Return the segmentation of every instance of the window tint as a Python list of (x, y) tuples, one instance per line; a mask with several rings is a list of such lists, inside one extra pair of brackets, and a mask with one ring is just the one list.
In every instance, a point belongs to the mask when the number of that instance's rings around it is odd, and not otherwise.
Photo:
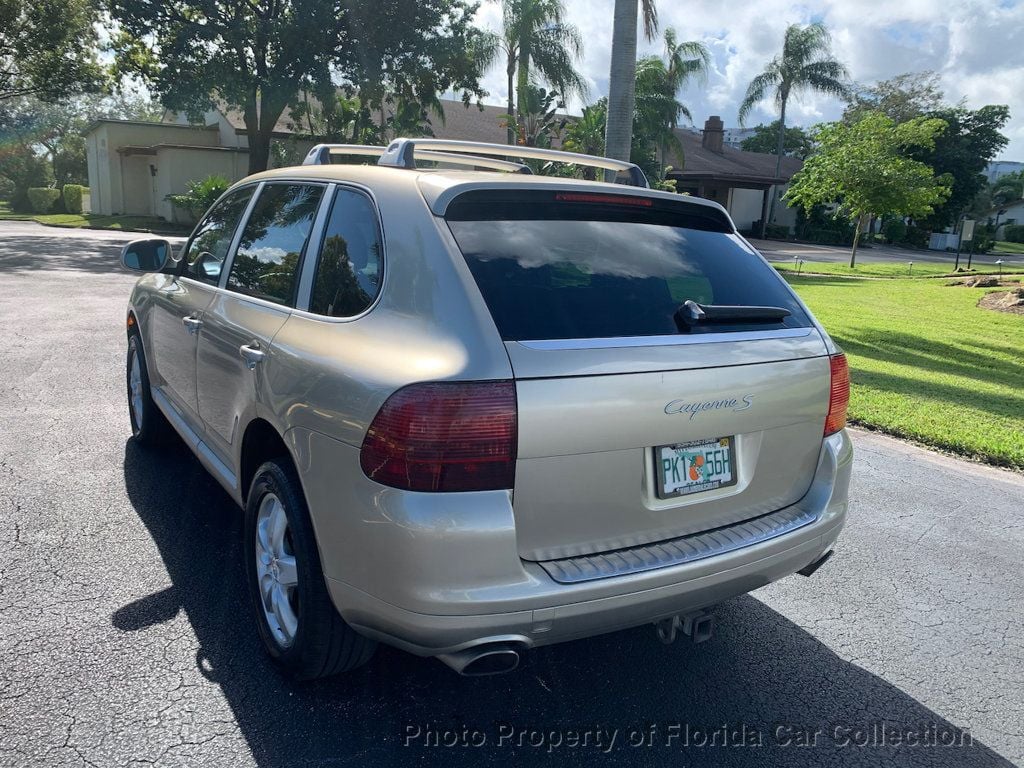
[(216, 285), (219, 281), (222, 266), (239, 221), (256, 187), (250, 186), (232, 192), (212, 208), (201, 222), (189, 244), (185, 257), (186, 263), (184, 275), (192, 278)]
[(783, 307), (792, 313), (781, 322), (750, 324), (702, 324), (689, 330), (690, 334), (809, 326), (809, 318), (771, 267), (746, 250), (719, 211), (694, 204), (614, 195), (537, 192), (467, 193), (450, 204), (447, 221), (504, 340), (595, 338), (678, 334), (673, 315), (686, 299), (706, 304)]
[(262, 191), (244, 228), (229, 274), (227, 288), (276, 303), (289, 304), (293, 301), (302, 254), (308, 239), (323, 191), (322, 187), (311, 185), (287, 184), (268, 184)]
[(339, 189), (334, 200), (318, 263), (309, 311), (333, 317), (350, 317), (364, 311), (372, 304), (380, 288), (382, 246), (377, 219), (372, 203), (365, 195), (348, 190)]

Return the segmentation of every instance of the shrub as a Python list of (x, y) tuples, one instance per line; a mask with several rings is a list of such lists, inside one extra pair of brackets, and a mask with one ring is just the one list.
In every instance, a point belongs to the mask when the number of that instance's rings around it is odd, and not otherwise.
[(178, 195), (174, 194), (167, 195), (166, 199), (173, 205), (186, 211), (196, 218), (200, 218), (226, 190), (230, 185), (230, 181), (225, 177), (218, 175), (211, 175), (202, 180), (189, 182), (187, 193)]
[(83, 196), (89, 192), (88, 187), (75, 184), (65, 184), (62, 191), (64, 206), (67, 213), (72, 214), (81, 214), (83, 211)]
[(788, 239), (791, 235), (789, 226), (768, 223), (766, 227), (765, 236), (769, 239)]
[(1024, 224), (1020, 225), (1008, 225), (1004, 227), (1004, 239), (1009, 242), (1018, 243), (1024, 243)]
[(928, 245), (930, 234), (929, 230), (913, 225), (907, 226), (906, 234), (902, 242), (907, 245), (918, 248), (926, 248)]
[(807, 228), (804, 238), (810, 242), (820, 244), (848, 246), (852, 245), (853, 237), (852, 227), (840, 229), (836, 228)]
[(884, 228), (884, 233), (885, 241), (890, 244), (898, 243), (903, 241), (907, 234), (907, 224), (901, 219), (892, 219), (885, 223)]
[(44, 188), (34, 187), (27, 190), (29, 201), (34, 212), (40, 214), (50, 213), (61, 194), (59, 190), (52, 188)]

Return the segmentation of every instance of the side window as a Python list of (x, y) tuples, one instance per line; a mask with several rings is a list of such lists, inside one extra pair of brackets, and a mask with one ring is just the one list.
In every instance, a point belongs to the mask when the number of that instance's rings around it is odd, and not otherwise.
[(323, 190), (321, 186), (296, 184), (268, 184), (263, 189), (244, 228), (228, 277), (227, 287), (234, 291), (281, 304), (292, 304), (297, 282), (301, 257), (309, 237)]
[(379, 291), (382, 272), (382, 245), (377, 218), (372, 203), (365, 195), (339, 188), (334, 199), (316, 271), (310, 305), (310, 312), (335, 317), (350, 317), (366, 310), (373, 302)]
[(237, 226), (256, 187), (250, 186), (232, 192), (212, 208), (202, 220), (188, 246), (185, 256), (187, 265), (184, 272), (185, 276), (215, 285), (219, 282), (222, 266)]

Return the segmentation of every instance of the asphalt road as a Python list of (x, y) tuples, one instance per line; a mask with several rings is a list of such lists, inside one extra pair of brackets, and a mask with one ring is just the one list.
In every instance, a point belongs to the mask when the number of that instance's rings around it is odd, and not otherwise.
[[(771, 240), (751, 239), (751, 243), (770, 261), (791, 261), (795, 258), (803, 259), (806, 263), (823, 262), (849, 263), (851, 248), (843, 247)], [(956, 263), (956, 254), (942, 251), (914, 250), (878, 245), (868, 248), (859, 248), (857, 255), (857, 263), (895, 263), (906, 265), (910, 260), (915, 263), (946, 264), (952, 272)], [(1024, 271), (1024, 255), (1012, 254), (987, 253), (973, 255), (971, 263), (973, 268), (997, 269), (996, 261), (1001, 260), (1003, 269), (1007, 273)], [(959, 265), (966, 269), (969, 254), (965, 248), (961, 255)]]
[[(280, 679), (264, 658), (248, 615), (240, 575), (240, 514), (184, 448), (149, 453), (131, 444), (124, 400), (124, 304), (133, 279), (116, 267), (117, 237), (0, 223), (0, 531), (0, 764), (14, 766), (287, 766), (508, 764), (878, 766), (1002, 766), (1024, 761), (1024, 597), (1024, 480), (1021, 476), (946, 458), (882, 437), (858, 431), (853, 511), (835, 558), (810, 579), (795, 576), (719, 607), (719, 633), (702, 646), (662, 646), (649, 627), (537, 650), (511, 676), (462, 679), (440, 664), (383, 648), (369, 666), (349, 676), (302, 687)], [(923, 743), (894, 747), (897, 731)], [(879, 722), (898, 730), (877, 733)]]

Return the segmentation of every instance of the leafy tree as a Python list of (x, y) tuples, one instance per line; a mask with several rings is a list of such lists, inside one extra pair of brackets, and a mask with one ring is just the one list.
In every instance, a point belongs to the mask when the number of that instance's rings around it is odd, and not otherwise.
[(483, 94), (477, 82), (486, 61), (480, 58), (483, 33), (470, 24), (478, 5), (468, 0), (383, 0), (371, 4), (340, 0), (102, 0), (119, 27), (113, 43), (120, 69), (141, 75), (167, 107), (197, 116), (218, 102), (242, 111), (248, 136), (250, 173), (267, 168), (273, 129), (286, 108), (297, 100), (300, 90), (314, 88), (325, 90), (337, 82), (353, 87), (368, 108), (378, 110), (387, 96), (428, 104), (447, 89), (461, 90), (465, 101)]
[[(780, 121), (776, 120), (769, 124), (761, 124), (755, 127), (755, 133), (742, 141), (741, 148), (745, 151), (770, 154), (777, 153)], [(804, 160), (813, 152), (813, 143), (808, 132), (799, 127), (785, 127), (783, 151), (785, 155), (793, 156)]]
[(642, 10), (645, 38), (652, 42), (658, 30), (657, 11), (654, 0), (615, 0), (613, 18), (612, 47), (610, 61), (609, 90), (605, 141), (607, 157), (620, 160), (629, 160), (632, 154), (637, 62), (637, 28), (638, 14)]
[(938, 74), (932, 71), (902, 73), (887, 80), (880, 81), (870, 86), (854, 86), (849, 95), (849, 104), (844, 112), (844, 120), (855, 122), (866, 113), (874, 111), (881, 112), (897, 123), (903, 122), (945, 108), (944, 98)]
[(29, 188), (46, 187), (53, 183), (52, 165), (45, 158), (33, 151), (32, 147), (21, 144), (0, 148), (0, 176), (6, 183), (12, 209), (21, 212), (31, 211), (31, 205), (28, 195)]
[[(501, 35), (490, 37), (490, 46), (483, 46), (482, 59), (503, 53), (505, 57), (508, 93), (507, 102), (508, 115), (514, 116), (507, 124), (507, 142), (513, 145), (517, 140), (516, 125), (523, 122), (522, 106), (529, 96), (528, 91), (535, 72), (556, 91), (566, 96), (586, 96), (588, 90), (585, 79), (575, 70), (574, 62), (582, 56), (582, 39), (577, 28), (564, 20), (566, 14), (563, 0), (503, 0), (503, 31)], [(518, 103), (520, 111), (515, 110)]]
[(4, 136), (7, 143), (24, 145), (34, 153), (47, 156), (52, 165), (53, 177), (59, 187), (68, 183), (87, 184), (87, 166), (83, 134), (89, 125), (97, 119), (108, 118), (149, 120), (157, 118), (162, 110), (147, 97), (125, 89), (116, 92), (85, 94), (51, 102), (44, 101), (36, 96), (25, 96), (4, 101), (0, 110), (0, 135)]
[(996, 180), (991, 186), (991, 200), (994, 205), (1004, 205), (1010, 202), (1019, 200), (1024, 198), (1024, 171), (1018, 171), (1005, 175)]
[[(741, 126), (756, 104), (771, 94), (779, 113), (776, 153), (777, 157), (775, 176), (780, 176), (782, 158), (785, 153), (785, 130), (786, 110), (790, 97), (807, 90), (843, 98), (847, 95), (846, 81), (849, 76), (845, 67), (831, 56), (830, 34), (823, 25), (816, 23), (805, 26), (791, 25), (785, 31), (782, 53), (769, 62), (763, 71), (751, 81), (739, 109), (738, 115)], [(761, 218), (763, 236), (770, 214)]]
[(947, 129), (937, 136), (933, 144), (908, 148), (907, 156), (931, 166), (937, 174), (948, 174), (952, 180), (951, 193), (944, 203), (936, 206), (934, 210), (922, 223), (933, 229), (943, 228), (955, 223), (987, 183), (983, 170), (1009, 141), (1000, 131), (1010, 117), (1007, 106), (989, 105), (973, 111), (962, 107), (952, 107), (930, 112), (925, 116), (947, 122)]
[(93, 24), (96, 20), (95, 6), (87, 0), (0, 0), (0, 101), (33, 94), (52, 101), (78, 92), (96, 90), (103, 83), (103, 71), (96, 58), (95, 51), (97, 39)]
[(936, 177), (929, 165), (906, 157), (908, 148), (932, 148), (946, 126), (941, 119), (916, 118), (899, 125), (881, 113), (868, 113), (852, 125), (840, 122), (820, 126), (813, 136), (819, 147), (794, 177), (784, 199), (809, 211), (817, 204), (835, 204), (837, 217), (844, 217), (856, 226), (850, 263), (854, 268), (860, 231), (869, 216), (925, 216), (950, 195), (949, 177)]

